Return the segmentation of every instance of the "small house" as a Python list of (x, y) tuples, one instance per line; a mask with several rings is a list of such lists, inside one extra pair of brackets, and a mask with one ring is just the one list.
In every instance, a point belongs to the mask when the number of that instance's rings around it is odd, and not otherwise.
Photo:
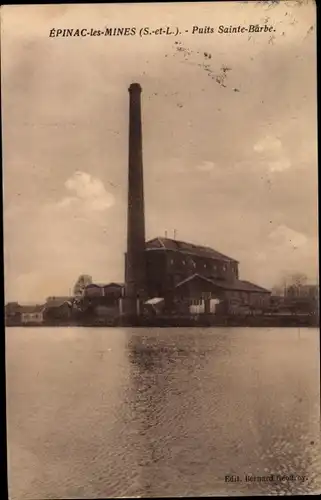
[(44, 312), (44, 306), (42, 305), (29, 305), (27, 306), (21, 306), (21, 324), (24, 325), (39, 325), (43, 323), (44, 319), (43, 310)]

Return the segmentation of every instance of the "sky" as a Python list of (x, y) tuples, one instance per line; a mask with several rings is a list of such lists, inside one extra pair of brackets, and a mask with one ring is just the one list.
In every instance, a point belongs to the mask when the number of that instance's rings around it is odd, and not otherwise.
[[(10, 6), (1, 7), (1, 74), (3, 141), (5, 301), (31, 302), (44, 300), (48, 296), (69, 294), (80, 274), (90, 274), (95, 282), (123, 281), (126, 244), (128, 142), (128, 86), (135, 81), (143, 87), (142, 98), (146, 225), (146, 238), (176, 234), (177, 239), (207, 245), (240, 261), (240, 277), (269, 288), (293, 272), (305, 273), (310, 282), (316, 282), (318, 273), (316, 44), (314, 3), (308, 0), (297, 2), (289, 0), (275, 4), (263, 2), (228, 2), (205, 4), (158, 4)], [(51, 28), (86, 28), (103, 29), (107, 27), (178, 27), (179, 36), (48, 37)], [(246, 26), (250, 24), (273, 26), (274, 32), (230, 34), (217, 32), (219, 26)], [(214, 33), (191, 33), (193, 26), (214, 28)]]

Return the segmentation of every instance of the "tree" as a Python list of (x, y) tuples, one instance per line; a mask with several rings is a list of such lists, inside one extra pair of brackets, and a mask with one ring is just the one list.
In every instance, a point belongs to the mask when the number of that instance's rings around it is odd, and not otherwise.
[(295, 295), (299, 293), (300, 288), (307, 284), (307, 277), (304, 273), (298, 272), (294, 272), (291, 274), (285, 274), (280, 278), (278, 283), (272, 288), (273, 295), (286, 296), (290, 294)]
[(85, 287), (92, 283), (92, 277), (88, 275), (80, 275), (74, 286), (73, 292), (74, 296), (78, 296), (78, 297), (83, 295), (83, 290), (84, 292)]
[(300, 287), (304, 286), (307, 282), (307, 277), (305, 274), (297, 272), (291, 275), (290, 280), (292, 285), (299, 288)]

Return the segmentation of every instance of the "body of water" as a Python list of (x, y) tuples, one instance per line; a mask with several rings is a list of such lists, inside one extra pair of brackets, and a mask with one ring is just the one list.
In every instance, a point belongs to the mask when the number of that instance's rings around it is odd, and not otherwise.
[(320, 390), (319, 333), (318, 329), (212, 328), (133, 329), (119, 328), (7, 328), (6, 333), (7, 427), (9, 487), (10, 499), (88, 498), (134, 496), (150, 497), (163, 496), (236, 495), (313, 493), (321, 491), (320, 440)]

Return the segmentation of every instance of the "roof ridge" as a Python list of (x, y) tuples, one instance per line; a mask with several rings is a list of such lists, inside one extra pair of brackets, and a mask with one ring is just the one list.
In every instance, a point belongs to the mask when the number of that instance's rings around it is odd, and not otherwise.
[(201, 279), (211, 283), (214, 284), (213, 280), (212, 280), (209, 278), (198, 273), (194, 273), (193, 275), (189, 276), (180, 282), (175, 285), (175, 289), (176, 288), (184, 283), (189, 281), (195, 278), (195, 277), (199, 277)]
[[(216, 286), (226, 288), (231, 288), (231, 290), (242, 290), (242, 288), (238, 288), (238, 285), (249, 285), (253, 292), (254, 292), (253, 288), (257, 290), (258, 291), (263, 291), (267, 293), (271, 293), (272, 292), (268, 289), (256, 284), (249, 281), (240, 279), (236, 279), (232, 282), (227, 282), (223, 280), (221, 281), (216, 279), (212, 279), (213, 282)], [(246, 291), (251, 291), (250, 289)]]
[[(158, 236), (158, 237), (151, 239), (146, 242), (146, 246), (155, 242), (158, 241), (161, 246), (158, 248), (162, 248), (170, 250), (176, 250), (187, 253), (188, 252), (196, 255), (202, 252), (208, 255), (203, 255), (203, 257), (210, 257), (224, 260), (223, 259), (234, 262), (238, 262), (237, 260), (209, 246), (206, 246), (186, 241), (181, 240), (177, 240), (173, 238)], [(168, 248), (166, 245), (167, 242), (172, 244), (176, 248)]]

